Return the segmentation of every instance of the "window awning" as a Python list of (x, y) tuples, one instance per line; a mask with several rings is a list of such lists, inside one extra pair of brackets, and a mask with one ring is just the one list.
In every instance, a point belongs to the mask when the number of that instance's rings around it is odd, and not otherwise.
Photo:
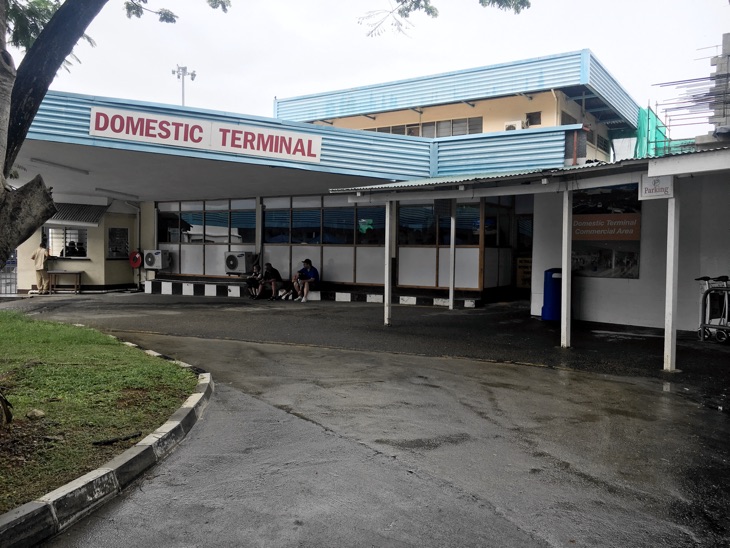
[(55, 226), (97, 227), (103, 216), (110, 206), (106, 205), (95, 205), (64, 203), (56, 203), (57, 211), (45, 224)]

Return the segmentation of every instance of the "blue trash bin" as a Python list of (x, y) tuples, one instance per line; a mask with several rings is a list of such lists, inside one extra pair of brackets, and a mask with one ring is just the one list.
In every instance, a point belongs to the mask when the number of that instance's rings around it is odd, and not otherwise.
[(561, 316), (561, 304), (562, 272), (562, 268), (552, 268), (544, 271), (544, 299), (541, 318), (546, 321), (559, 321)]

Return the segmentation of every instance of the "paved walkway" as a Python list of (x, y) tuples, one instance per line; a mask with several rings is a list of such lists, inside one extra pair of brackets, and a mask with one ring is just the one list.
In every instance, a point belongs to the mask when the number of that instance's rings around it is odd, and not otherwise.
[(557, 328), (528, 317), (524, 304), (504, 304), (466, 312), (396, 306), (391, 329), (382, 326), (382, 307), (356, 303), (228, 303), (223, 300), (122, 295), (34, 298), (13, 305), (39, 318), (84, 323), (212, 372), (217, 390), (203, 416), (177, 450), (131, 489), (48, 545), (59, 546), (285, 546), (721, 546), (730, 542), (726, 510), (730, 505), (730, 421), (721, 408), (730, 362), (727, 347), (680, 338), (680, 374), (661, 374), (661, 340), (655, 331), (586, 326), (575, 330), (576, 349), (559, 349)]

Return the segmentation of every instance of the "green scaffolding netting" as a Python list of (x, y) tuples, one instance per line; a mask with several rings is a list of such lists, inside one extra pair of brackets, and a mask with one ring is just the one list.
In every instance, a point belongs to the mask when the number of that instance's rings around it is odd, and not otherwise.
[(692, 145), (694, 141), (690, 139), (676, 140), (671, 140), (667, 126), (663, 123), (655, 112), (650, 108), (640, 108), (637, 124), (636, 137), (636, 143), (634, 151), (634, 157), (638, 158), (657, 157), (680, 152), (686, 150), (687, 146)]

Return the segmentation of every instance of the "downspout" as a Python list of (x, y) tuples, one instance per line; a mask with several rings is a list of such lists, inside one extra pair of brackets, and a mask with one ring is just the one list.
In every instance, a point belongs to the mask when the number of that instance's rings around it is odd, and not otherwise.
[[(136, 248), (138, 252), (142, 253), (141, 246), (141, 208), (137, 205), (135, 205), (127, 201), (123, 202), (128, 206), (134, 209), (136, 213), (137, 235), (137, 244)], [(141, 268), (138, 268), (138, 281), (137, 288), (139, 292), (141, 289)]]
[(573, 166), (577, 165), (577, 142), (578, 130), (574, 130), (573, 149), (573, 160), (572, 164)]

